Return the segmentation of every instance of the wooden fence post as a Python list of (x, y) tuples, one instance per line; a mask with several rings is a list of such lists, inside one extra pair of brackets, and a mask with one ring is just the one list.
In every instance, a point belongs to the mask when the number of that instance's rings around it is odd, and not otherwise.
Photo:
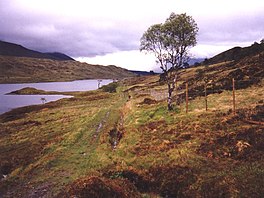
[(232, 81), (233, 95), (233, 113), (235, 116), (236, 112), (236, 107), (235, 94), (235, 80), (233, 77)]
[(207, 97), (207, 83), (205, 83), (205, 99), (206, 111), (208, 110)]
[(186, 82), (186, 113), (188, 113), (188, 82)]
[(176, 102), (176, 107), (178, 104), (178, 98), (177, 85), (177, 80), (175, 83), (175, 96), (176, 100), (175, 98)]

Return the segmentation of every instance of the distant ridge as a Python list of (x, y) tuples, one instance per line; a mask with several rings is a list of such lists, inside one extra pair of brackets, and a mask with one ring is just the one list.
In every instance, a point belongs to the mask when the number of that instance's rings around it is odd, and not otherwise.
[(243, 47), (245, 48), (239, 47), (235, 47), (226, 51), (223, 52), (209, 59), (207, 59), (202, 63), (207, 65), (219, 63), (227, 61), (233, 61), (231, 60), (238, 61), (247, 56), (253, 56), (258, 54), (264, 51), (264, 43), (258, 44), (260, 43), (255, 42), (255, 43), (248, 47)]
[(36, 58), (45, 59), (58, 60), (62, 61), (69, 60), (74, 60), (74, 59), (64, 54), (58, 52), (50, 53), (43, 53), (36, 51), (28, 49), (20, 45), (8, 42), (2, 41), (0, 41), (0, 55), (8, 56), (23, 57)]
[(149, 71), (143, 71), (129, 70), (131, 72), (139, 76), (144, 76), (153, 75), (158, 74), (153, 72), (154, 71), (147, 72)]

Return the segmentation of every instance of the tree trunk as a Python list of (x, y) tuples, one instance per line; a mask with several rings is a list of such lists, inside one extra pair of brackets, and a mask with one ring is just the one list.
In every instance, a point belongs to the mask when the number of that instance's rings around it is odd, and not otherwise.
[(175, 85), (177, 81), (177, 74), (172, 72), (170, 75), (170, 77), (168, 73), (167, 72), (166, 80), (167, 78), (168, 92), (168, 109), (169, 111), (173, 110), (172, 98), (172, 94), (175, 88)]
[(178, 100), (178, 96), (177, 83), (177, 76), (175, 76), (175, 89), (174, 87), (175, 91), (175, 99), (176, 103), (175, 101), (177, 107), (179, 104), (180, 104)]
[(170, 84), (169, 82), (168, 84), (168, 102), (167, 100), (168, 104), (168, 109), (169, 111), (173, 110), (172, 101), (172, 95), (173, 89)]

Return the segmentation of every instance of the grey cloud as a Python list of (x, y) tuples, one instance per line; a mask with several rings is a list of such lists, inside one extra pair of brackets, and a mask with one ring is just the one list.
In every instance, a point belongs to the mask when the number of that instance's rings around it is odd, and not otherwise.
[(264, 23), (263, 25), (264, 17), (264, 13), (255, 13), (255, 15), (245, 15), (235, 16), (232, 18), (221, 18), (208, 20), (201, 23), (200, 29), (199, 40), (204, 43), (208, 44), (237, 43), (248, 43), (261, 40), (262, 37), (264, 37), (263, 32), (264, 34)]
[(1, 25), (0, 34), (0, 39), (3, 40), (18, 43), (32, 49), (44, 52), (51, 51), (51, 52), (56, 51), (62, 52), (74, 57), (102, 55), (117, 51), (138, 49), (135, 40), (139, 39), (136, 31), (128, 28), (125, 28), (121, 25), (117, 23), (112, 25), (106, 29), (104, 27), (100, 27), (100, 20), (96, 26), (89, 24), (89, 21), (82, 20), (76, 21), (74, 19), (66, 18), (54, 18), (50, 16), (40, 16), (35, 13), (27, 13), (26, 16), (23, 12), (6, 10), (5, 12), (2, 12), (0, 21)]

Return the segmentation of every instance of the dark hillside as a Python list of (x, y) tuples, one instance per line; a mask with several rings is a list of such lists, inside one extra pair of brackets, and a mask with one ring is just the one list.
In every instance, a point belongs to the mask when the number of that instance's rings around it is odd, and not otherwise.
[(45, 54), (52, 57), (53, 58), (54, 56), (54, 60), (74, 60), (74, 59), (70, 57), (65, 54), (57, 52), (52, 52), (54, 53), (43, 53)]
[(147, 72), (149, 71), (142, 71), (128, 70), (131, 71), (133, 73), (134, 73), (139, 76), (144, 76), (153, 75), (158, 74), (153, 72), (154, 71)]
[(38, 58), (42, 59), (61, 60), (75, 60), (70, 57), (64, 54), (56, 52), (57, 53), (43, 53), (28, 49), (20, 45), (19, 45), (12, 43), (1, 41), (0, 42), (0, 55), (8, 56), (23, 57)]
[[(194, 70), (189, 70), (188, 74), (192, 71), (194, 75), (182, 78), (183, 81), (188, 82), (190, 90), (191, 96), (194, 98), (199, 96), (203, 96), (205, 84), (207, 84), (207, 93), (209, 94), (220, 93), (226, 90), (232, 90), (232, 84), (231, 82), (233, 78), (237, 81), (236, 89), (244, 89), (257, 84), (263, 79), (264, 75), (264, 52), (260, 53), (261, 54), (250, 56), (246, 56), (239, 61), (228, 61), (216, 64), (206, 66), (204, 65)], [(184, 82), (178, 89), (185, 89), (185, 84)]]
[(264, 43), (258, 44), (259, 43), (255, 43), (251, 45), (252, 46), (242, 48), (240, 47), (235, 47), (219, 54), (211, 58), (204, 61), (203, 64), (209, 65), (227, 61), (238, 61), (242, 59), (247, 56), (253, 56), (258, 54), (264, 51)]

